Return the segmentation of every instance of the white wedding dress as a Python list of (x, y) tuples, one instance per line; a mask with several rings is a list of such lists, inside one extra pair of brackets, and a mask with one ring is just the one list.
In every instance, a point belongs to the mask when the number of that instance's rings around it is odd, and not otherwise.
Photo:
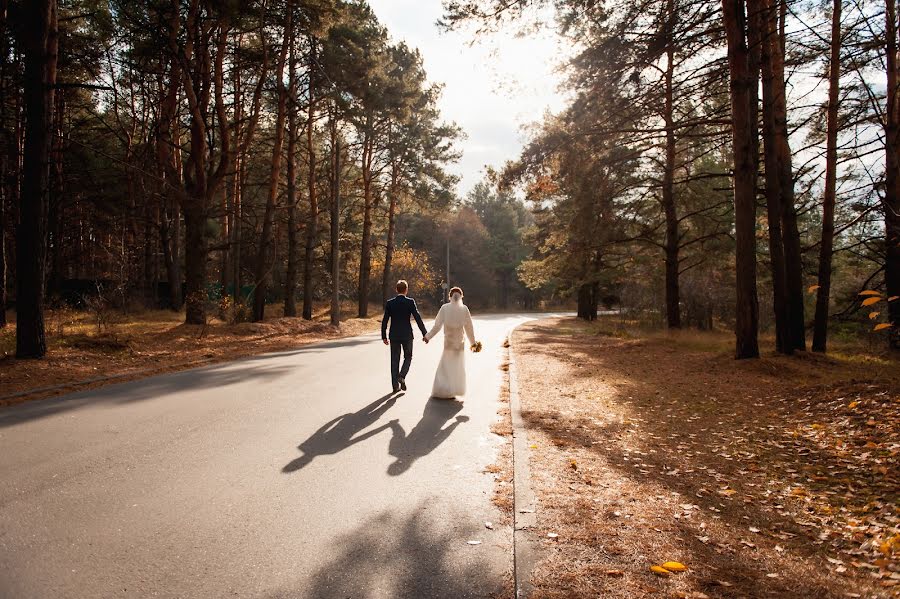
[(451, 301), (443, 305), (438, 312), (432, 329), (427, 333), (426, 337), (430, 342), (443, 327), (444, 331), (444, 349), (435, 376), (433, 385), (432, 396), (438, 398), (450, 398), (465, 395), (466, 389), (465, 354), (465, 344), (464, 333), (471, 344), (475, 342), (474, 329), (470, 312), (459, 294), (453, 294)]

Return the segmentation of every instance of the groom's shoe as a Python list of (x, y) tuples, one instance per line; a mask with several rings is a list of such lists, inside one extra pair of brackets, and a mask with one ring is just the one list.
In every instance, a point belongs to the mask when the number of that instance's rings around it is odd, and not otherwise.
[(404, 391), (408, 390), (407, 389), (405, 378), (399, 378), (400, 389)]
[(397, 393), (400, 391), (400, 387), (398, 385), (395, 385), (392, 387), (393, 391), (391, 392), (395, 393)]

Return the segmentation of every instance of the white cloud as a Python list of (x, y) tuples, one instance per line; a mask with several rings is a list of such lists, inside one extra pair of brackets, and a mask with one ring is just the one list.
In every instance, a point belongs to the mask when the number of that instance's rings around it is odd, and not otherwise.
[(441, 0), (369, 0), (371, 7), (394, 39), (420, 49), (430, 81), (445, 84), (440, 106), (444, 119), (457, 122), (465, 131), (468, 137), (461, 145), (465, 154), (453, 171), (461, 177), (459, 191), (465, 194), (482, 178), (485, 165), (499, 166), (519, 156), (524, 140), (519, 127), (538, 121), (547, 109), (558, 110), (563, 106), (563, 97), (557, 90), (559, 78), (555, 71), (562, 48), (559, 38), (549, 29), (519, 37), (511, 30), (484, 36), (475, 43), (471, 33), (440, 31), (435, 23), (442, 15)]

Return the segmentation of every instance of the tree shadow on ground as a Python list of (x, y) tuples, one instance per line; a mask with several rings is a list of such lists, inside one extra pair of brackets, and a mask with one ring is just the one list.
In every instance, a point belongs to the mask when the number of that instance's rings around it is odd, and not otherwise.
[[(542, 431), (569, 458), (586, 451), (598, 455), (610, 478), (601, 481), (581, 469), (570, 469), (563, 482), (590, 487), (619, 478), (640, 495), (622, 499), (623, 504), (649, 505), (655, 494), (666, 491), (679, 502), (699, 505), (701, 510), (674, 519), (671, 508), (658, 531), (677, 541), (679, 550), (699, 566), (696, 580), (702, 591), (718, 597), (843, 597), (856, 589), (852, 578), (836, 577), (824, 557), (846, 547), (847, 541), (819, 527), (820, 517), (804, 499), (823, 485), (817, 478), (839, 459), (835, 453), (806, 437), (789, 434), (798, 410), (788, 388), (774, 386), (777, 374), (762, 372), (760, 366), (729, 363), (728, 367), (756, 373), (743, 388), (740, 380), (718, 381), (734, 374), (727, 371), (719, 378), (707, 372), (717, 356), (694, 355), (631, 341), (592, 336), (572, 337), (553, 327), (538, 325), (521, 334), (529, 343), (527, 351), (566, 361), (571, 366), (566, 377), (591, 383), (570, 394), (563, 380), (560, 399), (522, 412), (527, 428)], [(582, 541), (603, 551), (603, 545), (635, 543), (648, 531), (630, 531), (633, 525), (622, 520), (616, 540), (602, 537)], [(625, 410), (623, 422), (604, 417), (594, 384), (600, 382), (611, 392), (607, 400)], [(585, 501), (574, 518), (619, 518), (611, 511), (597, 515), (597, 504)], [(701, 520), (723, 527), (729, 534), (717, 538), (701, 525)], [(833, 488), (821, 489), (839, 507), (844, 500)], [(788, 490), (803, 485), (805, 494), (793, 498)]]
[(170, 374), (161, 375), (46, 399), (37, 400), (0, 409), (0, 428), (11, 426), (83, 408), (106, 404), (120, 405), (145, 400), (152, 400), (173, 393), (188, 394), (215, 389), (219, 391), (231, 385), (252, 381), (263, 382), (275, 380), (294, 371), (295, 367), (288, 364), (261, 364), (243, 360), (235, 362), (203, 367)]
[[(463, 403), (459, 401), (430, 398), (427, 403), (422, 417), (408, 435), (398, 421), (391, 421), (388, 425), (392, 429), (393, 435), (389, 444), (389, 453), (396, 460), (388, 466), (388, 474), (395, 476), (405, 473), (420, 458), (429, 454), (448, 438), (459, 424), (470, 420), (467, 416), (457, 414), (463, 407)], [(444, 426), (455, 416), (455, 420), (448, 426)]]
[(361, 432), (374, 423), (389, 409), (393, 406), (400, 395), (390, 393), (379, 398), (356, 412), (343, 414), (322, 425), (316, 432), (297, 447), (304, 453), (283, 467), (282, 472), (291, 473), (303, 468), (312, 462), (315, 457), (325, 455), (334, 455), (387, 429), (392, 429), (398, 425), (396, 420), (365, 432)]
[(319, 568), (310, 576), (306, 593), (285, 590), (268, 595), (270, 599), (336, 599), (341, 598), (366, 599), (459, 599), (498, 596), (504, 582), (480, 558), (486, 546), (465, 546), (465, 535), (478, 532), (454, 530), (453, 536), (435, 528), (429, 521), (429, 513), (420, 506), (412, 515), (404, 516), (384, 512), (362, 523), (351, 532), (342, 536), (322, 551), (329, 555), (329, 562)]

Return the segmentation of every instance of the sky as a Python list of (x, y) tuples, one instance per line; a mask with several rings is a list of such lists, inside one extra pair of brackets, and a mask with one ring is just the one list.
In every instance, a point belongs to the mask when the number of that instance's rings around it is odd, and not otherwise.
[(482, 179), (486, 165), (501, 167), (507, 160), (517, 159), (526, 139), (522, 127), (539, 122), (546, 111), (559, 111), (564, 105), (564, 97), (558, 90), (560, 77), (556, 70), (562, 46), (558, 37), (549, 29), (519, 37), (513, 29), (483, 36), (476, 41), (472, 32), (443, 32), (435, 24), (442, 15), (441, 0), (369, 0), (370, 5), (395, 42), (404, 41), (421, 52), (430, 81), (444, 85), (440, 106), (444, 120), (456, 122), (466, 132), (466, 138), (459, 143), (463, 158), (449, 169), (461, 178), (458, 190), (463, 196)]

